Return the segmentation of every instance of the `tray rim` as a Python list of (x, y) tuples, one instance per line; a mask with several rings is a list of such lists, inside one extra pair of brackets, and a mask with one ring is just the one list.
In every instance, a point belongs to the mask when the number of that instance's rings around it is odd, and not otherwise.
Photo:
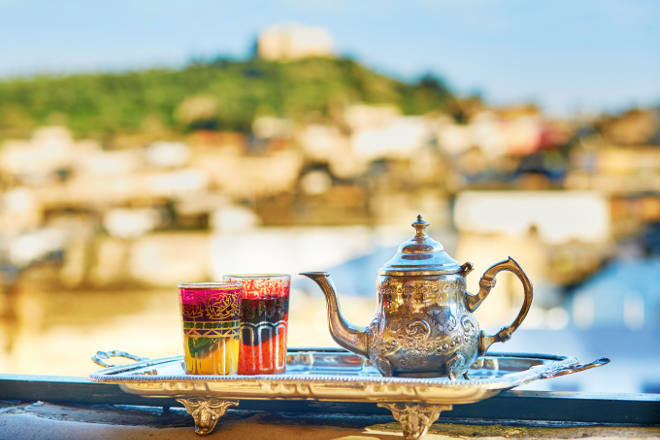
[[(357, 375), (289, 374), (245, 375), (120, 375), (128, 371), (182, 360), (183, 356), (179, 355), (141, 361), (136, 363), (106, 368), (90, 374), (89, 379), (94, 382), (107, 383), (116, 383), (121, 385), (140, 384), (175, 383), (173, 382), (230, 384), (245, 383), (283, 383), (336, 385), (349, 384), (380, 385), (419, 386), (438, 388), (475, 388), (504, 390), (552, 375), (552, 373), (578, 364), (577, 358), (568, 356), (536, 353), (507, 353), (493, 352), (482, 355), (479, 359), (508, 357), (513, 358), (529, 358), (541, 360), (546, 362), (521, 371), (517, 371), (493, 378), (461, 379), (450, 380), (445, 377), (427, 378), (365, 376)], [(296, 348), (289, 348), (288, 352), (299, 354), (309, 352), (347, 354), (363, 357), (342, 349)]]

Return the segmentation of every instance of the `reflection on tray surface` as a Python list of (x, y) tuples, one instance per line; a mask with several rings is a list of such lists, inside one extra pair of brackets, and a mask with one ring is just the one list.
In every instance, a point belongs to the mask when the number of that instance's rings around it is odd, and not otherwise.
[[(317, 375), (330, 376), (352, 376), (375, 377), (381, 376), (377, 369), (366, 359), (354, 354), (343, 352), (332, 352), (302, 351), (300, 352), (290, 352), (287, 357), (287, 367), (286, 372), (280, 375), (313, 376)], [(487, 355), (480, 358), (472, 365), (469, 371), (469, 379), (479, 379), (500, 377), (506, 374), (524, 371), (538, 365), (544, 364), (544, 360), (537, 358), (500, 354), (496, 355)], [(123, 369), (113, 375), (148, 376), (178, 376), (185, 375), (185, 367), (181, 359), (175, 357), (157, 361), (152, 361), (143, 366), (130, 369)]]

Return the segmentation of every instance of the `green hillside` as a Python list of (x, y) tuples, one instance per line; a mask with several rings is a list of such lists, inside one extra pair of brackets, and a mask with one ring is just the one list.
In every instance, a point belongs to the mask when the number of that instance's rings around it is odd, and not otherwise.
[(57, 123), (67, 125), (75, 135), (105, 139), (118, 135), (139, 133), (149, 130), (157, 130), (175, 136), (195, 128), (248, 131), (255, 115), (274, 115), (299, 120), (335, 118), (346, 103), (360, 102), (378, 104), (395, 104), (406, 114), (417, 114), (445, 108), (452, 96), (440, 80), (428, 76), (415, 83), (405, 83), (375, 72), (350, 59), (311, 58), (282, 63), (259, 60), (236, 61), (221, 59), (211, 62), (194, 63), (182, 69), (157, 69), (120, 73), (77, 74), (61, 76), (38, 76), (0, 81), (0, 139), (12, 137), (26, 137), (39, 125)]

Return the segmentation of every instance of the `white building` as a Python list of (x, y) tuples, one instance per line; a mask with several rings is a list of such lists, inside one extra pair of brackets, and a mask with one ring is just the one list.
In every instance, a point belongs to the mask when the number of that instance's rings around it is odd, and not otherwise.
[(549, 243), (563, 243), (573, 240), (578, 240), (582, 242), (601, 243), (607, 241), (610, 236), (610, 222), (609, 209), (606, 198), (597, 192), (579, 191), (466, 191), (457, 196), (454, 212), (454, 223), (459, 231), (476, 233), (497, 234), (519, 237), (526, 237), (532, 228), (536, 229), (542, 241)]
[(333, 52), (333, 39), (327, 30), (319, 27), (311, 27), (298, 24), (279, 24), (270, 27), (261, 32), (258, 38), (258, 53), (262, 58), (272, 60), (289, 59), (293, 59), (312, 56), (332, 56)]

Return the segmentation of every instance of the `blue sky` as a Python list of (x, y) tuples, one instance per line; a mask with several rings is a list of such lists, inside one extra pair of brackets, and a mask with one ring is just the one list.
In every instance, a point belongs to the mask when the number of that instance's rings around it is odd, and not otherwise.
[(13, 76), (33, 73), (133, 69), (146, 66), (179, 66), (194, 56), (211, 56), (215, 54), (245, 55), (259, 30), (273, 23), (292, 22), (325, 27), (333, 34), (339, 54), (348, 54), (374, 68), (406, 79), (430, 71), (442, 76), (454, 89), (463, 93), (479, 90), (490, 103), (503, 104), (532, 100), (552, 113), (571, 113), (577, 111), (616, 111), (632, 105), (660, 105), (660, 0), (457, 0), (357, 1), (277, 0), (258, 2), (244, 0), (231, 2), (198, 0), (177, 1), (129, 0), (98, 1), (94, 0), (0, 0), (0, 76)]

